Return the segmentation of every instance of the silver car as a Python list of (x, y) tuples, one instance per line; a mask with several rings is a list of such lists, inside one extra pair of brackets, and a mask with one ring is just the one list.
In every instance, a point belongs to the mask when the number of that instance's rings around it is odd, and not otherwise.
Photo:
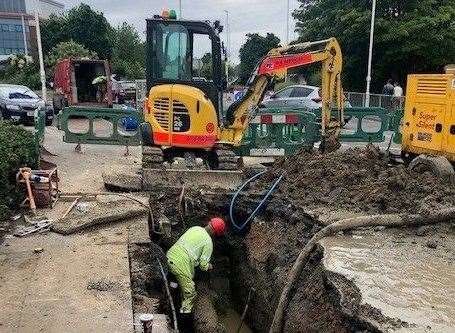
[(38, 109), (45, 109), (46, 113), (46, 125), (51, 125), (54, 116), (52, 107), (45, 105), (45, 102), (36, 94), (26, 86), (6, 84), (0, 84), (0, 112), (3, 119), (18, 122), (25, 124), (33, 124), (35, 112)]
[(274, 93), (268, 98), (263, 101), (261, 106), (268, 108), (293, 107), (299, 107), (311, 109), (318, 109), (322, 106), (321, 102), (322, 100), (319, 94), (319, 87), (306, 85), (293, 85), (285, 88)]

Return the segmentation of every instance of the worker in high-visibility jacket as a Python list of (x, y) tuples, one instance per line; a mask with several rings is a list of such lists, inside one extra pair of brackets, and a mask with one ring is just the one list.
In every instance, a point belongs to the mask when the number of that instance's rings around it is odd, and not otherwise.
[(202, 271), (207, 271), (213, 268), (210, 261), (212, 255), (213, 247), (212, 237), (217, 236), (222, 236), (225, 231), (225, 223), (223, 219), (217, 217), (211, 219), (206, 227), (195, 226), (188, 229), (168, 251), (166, 255), (170, 272), (175, 276), (180, 288), (182, 296), (182, 301), (180, 313), (187, 314), (192, 313), (196, 292), (195, 285), (193, 280), (195, 272), (195, 267), (199, 267)]

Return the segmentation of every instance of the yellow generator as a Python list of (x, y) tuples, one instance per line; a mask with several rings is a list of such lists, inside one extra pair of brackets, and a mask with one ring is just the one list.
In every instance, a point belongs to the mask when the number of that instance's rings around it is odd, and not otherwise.
[(402, 126), (402, 157), (409, 165), (410, 169), (421, 172), (429, 171), (439, 176), (446, 177), (454, 174), (454, 170), (452, 165), (455, 161), (455, 75), (453, 69), (448, 66), (445, 74), (417, 74), (408, 76), (405, 111)]

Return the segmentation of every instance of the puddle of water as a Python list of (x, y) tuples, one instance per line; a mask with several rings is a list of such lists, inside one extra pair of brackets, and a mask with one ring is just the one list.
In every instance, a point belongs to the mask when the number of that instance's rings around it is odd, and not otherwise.
[[(226, 329), (226, 332), (231, 333), (237, 333), (237, 330), (241, 320), (241, 317), (235, 310), (231, 309), (227, 309), (227, 311), (225, 315), (221, 318), (223, 324)], [(242, 333), (252, 333), (252, 331), (247, 325), (246, 327), (246, 323), (243, 323), (242, 327), (239, 332)]]
[[(384, 315), (393, 318), (398, 318), (411, 324), (418, 325), (407, 329), (401, 328), (400, 332), (412, 331), (421, 328), (428, 332), (429, 326), (433, 332), (455, 332), (455, 265), (436, 252), (425, 247), (423, 243), (412, 244), (411, 242), (393, 242), (382, 235), (376, 234), (355, 239), (351, 237), (331, 237), (320, 241), (325, 250), (324, 263), (328, 269), (341, 274), (354, 281), (361, 291), (362, 295), (362, 302), (367, 303), (381, 310)], [(455, 241), (454, 237), (450, 237), (450, 241)]]

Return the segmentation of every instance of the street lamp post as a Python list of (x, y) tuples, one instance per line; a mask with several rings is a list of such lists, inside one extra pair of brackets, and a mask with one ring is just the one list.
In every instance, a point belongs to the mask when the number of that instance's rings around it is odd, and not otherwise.
[(376, 5), (376, 0), (372, 0), (372, 10), (371, 19), (370, 38), (369, 45), (368, 64), (368, 68), (366, 81), (367, 83), (366, 90), (366, 94), (365, 107), (369, 107), (370, 103), (370, 86), (371, 82), (372, 62), (372, 54), (373, 50), (374, 34), (375, 19)]
[(289, 20), (290, 4), (290, 0), (287, 0), (287, 4), (286, 21), (286, 39), (288, 46), (289, 44), (289, 38), (290, 40), (289, 31)]
[(182, 10), (182, 0), (179, 0), (179, 19), (183, 19)]
[(226, 81), (229, 82), (229, 72), (228, 74), (229, 66), (230, 46), (230, 33), (229, 28), (230, 30), (229, 23), (229, 12), (228, 10), (224, 10), (224, 11), (226, 14), (226, 60), (225, 67), (226, 77)]
[(39, 18), (39, 14), (38, 14), (40, 6), (39, 0), (36, 1), (35, 14), (36, 33), (37, 39), (37, 43), (39, 60), (40, 70), (40, 74), (42, 90), (42, 98), (46, 103), (47, 99), (46, 78), (45, 74), (44, 65), (42, 46), (41, 39), (40, 27)]

